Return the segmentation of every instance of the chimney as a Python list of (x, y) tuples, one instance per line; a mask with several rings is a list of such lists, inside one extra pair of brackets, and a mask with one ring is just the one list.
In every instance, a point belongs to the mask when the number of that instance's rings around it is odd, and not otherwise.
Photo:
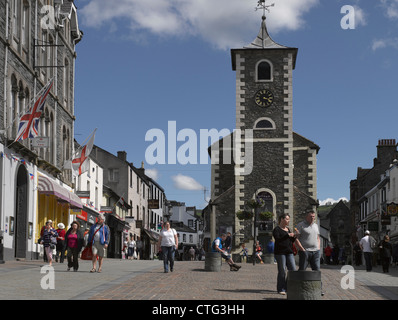
[(126, 161), (127, 157), (127, 153), (124, 151), (118, 151), (117, 153), (117, 157), (123, 161)]
[(395, 139), (381, 139), (378, 141), (377, 152), (377, 160), (380, 161), (386, 161), (390, 162), (394, 159), (396, 158), (397, 145)]

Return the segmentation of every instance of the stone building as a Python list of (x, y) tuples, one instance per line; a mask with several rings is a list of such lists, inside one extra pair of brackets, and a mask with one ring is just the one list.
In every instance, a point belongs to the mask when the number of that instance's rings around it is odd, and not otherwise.
[(352, 226), (352, 222), (349, 208), (344, 202), (343, 200), (340, 200), (331, 210), (321, 215), (319, 213), (318, 215), (320, 222), (320, 226), (328, 230), (327, 240), (328, 240), (326, 244), (331, 244), (340, 248), (344, 247), (347, 243), (351, 243)]
[[(298, 49), (281, 45), (273, 41), (267, 31), (264, 15), (259, 33), (255, 40), (245, 47), (231, 50), (232, 68), (236, 73), (236, 131), (210, 147), (212, 163), (212, 195), (211, 204), (216, 206), (216, 234), (225, 229), (233, 232), (235, 248), (242, 243), (252, 244), (253, 224), (238, 219), (235, 213), (247, 209), (246, 202), (257, 197), (263, 199), (264, 207), (260, 210), (272, 212), (271, 224), (259, 225), (258, 239), (263, 246), (268, 242), (275, 222), (280, 213), (289, 213), (291, 218), (291, 228), (301, 220), (305, 211), (317, 208), (316, 159), (319, 148), (316, 144), (293, 131), (293, 71), (295, 67)], [(208, 207), (206, 211), (208, 216), (212, 208)]]
[[(378, 221), (380, 213), (380, 202), (386, 205), (386, 185), (380, 184), (382, 175), (384, 175), (394, 161), (398, 159), (397, 144), (395, 139), (379, 139), (377, 147), (377, 156), (373, 161), (373, 167), (366, 169), (358, 167), (356, 179), (350, 181), (350, 209), (353, 228), (352, 231), (352, 242), (354, 243), (363, 236), (365, 230), (370, 230), (375, 238), (379, 238), (378, 232), (379, 228), (373, 228), (372, 221)], [(382, 197), (385, 200), (381, 201)]]
[[(0, 109), (0, 229), (4, 237), (4, 251), (5, 259), (24, 258), (34, 258), (38, 256), (39, 246), (35, 244), (40, 236), (40, 231), (46, 220), (50, 219), (54, 221), (54, 226), (61, 222), (68, 225), (70, 209), (82, 207), (80, 199), (73, 193), (71, 171), (64, 169), (64, 163), (72, 157), (74, 128), (74, 91), (76, 44), (82, 39), (82, 33), (79, 29), (76, 8), (72, 0), (57, 1), (49, 0), (2, 0), (0, 6), (0, 98), (3, 103)], [(30, 109), (37, 94), (53, 78), (53, 84), (40, 117), (38, 133), (42, 140), (27, 139), (15, 142), (20, 117)]]

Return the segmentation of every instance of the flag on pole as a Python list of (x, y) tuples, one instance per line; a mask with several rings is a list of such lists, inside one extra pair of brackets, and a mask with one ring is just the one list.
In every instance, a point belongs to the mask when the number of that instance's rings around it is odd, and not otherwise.
[(51, 89), (53, 84), (53, 80), (50, 80), (48, 84), (41, 90), (41, 95), (39, 92), (39, 97), (36, 101), (33, 107), (32, 107), (23, 115), (21, 117), (19, 121), (19, 126), (17, 135), (15, 141), (23, 140), (27, 138), (34, 138), (38, 136), (38, 126), (39, 122), (47, 96)]
[(96, 130), (95, 129), (90, 139), (84, 147), (77, 153), (76, 157), (72, 159), (72, 169), (77, 176), (78, 176), (85, 172), (89, 170), (89, 162), (88, 157), (91, 152), (92, 149), (94, 144), (95, 134)]

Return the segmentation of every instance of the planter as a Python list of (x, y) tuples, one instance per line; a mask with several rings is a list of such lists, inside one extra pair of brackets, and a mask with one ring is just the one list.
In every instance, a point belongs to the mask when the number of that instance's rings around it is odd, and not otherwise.
[(253, 213), (248, 211), (239, 211), (236, 213), (236, 217), (237, 216), (239, 220), (249, 220), (253, 218)]

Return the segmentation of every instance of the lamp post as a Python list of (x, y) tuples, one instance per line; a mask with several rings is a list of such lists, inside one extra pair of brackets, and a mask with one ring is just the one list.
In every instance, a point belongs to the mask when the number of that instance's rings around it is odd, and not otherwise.
[(254, 214), (254, 222), (253, 245), (253, 256), (252, 261), (253, 259), (253, 264), (254, 266), (256, 262), (255, 255), (256, 250), (257, 234), (257, 225), (258, 215), (260, 211), (260, 209), (263, 209), (265, 205), (265, 203), (261, 204), (262, 199), (258, 197), (257, 193), (255, 197)]

